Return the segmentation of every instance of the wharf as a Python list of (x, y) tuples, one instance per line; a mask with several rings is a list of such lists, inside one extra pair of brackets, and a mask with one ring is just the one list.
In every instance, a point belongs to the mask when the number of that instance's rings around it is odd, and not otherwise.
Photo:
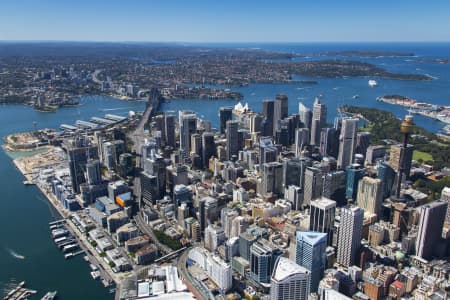
[(37, 293), (37, 291), (25, 288), (25, 281), (22, 281), (19, 285), (8, 293), (3, 299), (4, 300), (19, 300), (28, 298), (28, 297)]

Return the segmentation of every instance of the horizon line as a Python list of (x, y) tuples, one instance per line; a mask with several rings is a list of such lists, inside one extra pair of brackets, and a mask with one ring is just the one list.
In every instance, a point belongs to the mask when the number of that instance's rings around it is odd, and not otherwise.
[(354, 40), (340, 41), (336, 40), (322, 41), (308, 40), (310, 41), (175, 41), (177, 40), (169, 41), (150, 41), (116, 40), (68, 40), (46, 39), (30, 39), (4, 40), (0, 39), (0, 43), (137, 43), (174, 44), (300, 44), (341, 43), (345, 44), (348, 43), (388, 43), (395, 44), (418, 43), (450, 43), (450, 40), (409, 40), (401, 41), (379, 40), (363, 41)]

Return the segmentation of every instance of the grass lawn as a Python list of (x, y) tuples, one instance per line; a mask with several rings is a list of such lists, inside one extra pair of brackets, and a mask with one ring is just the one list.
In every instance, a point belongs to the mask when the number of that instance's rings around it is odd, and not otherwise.
[(432, 161), (433, 159), (432, 155), (428, 153), (416, 150), (414, 150), (413, 153), (413, 160), (419, 161), (417, 160), (421, 159), (425, 162), (426, 161)]

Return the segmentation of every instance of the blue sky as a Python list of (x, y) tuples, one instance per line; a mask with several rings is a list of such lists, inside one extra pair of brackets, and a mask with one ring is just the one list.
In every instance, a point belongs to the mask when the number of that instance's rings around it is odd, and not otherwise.
[(89, 41), (173, 41), (196, 42), (299, 42), (322, 41), (450, 41), (450, 1), (446, 0), (425, 1), (421, 0), (306, 0), (284, 1), (228, 0), (224, 1), (168, 0), (107, 0), (0, 0), (0, 40), (66, 40)]

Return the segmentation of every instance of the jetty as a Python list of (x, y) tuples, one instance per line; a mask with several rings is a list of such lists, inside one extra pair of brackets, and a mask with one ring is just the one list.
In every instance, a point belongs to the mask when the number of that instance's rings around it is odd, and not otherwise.
[(23, 281), (19, 283), (19, 285), (9, 292), (3, 299), (4, 300), (19, 300), (28, 298), (28, 297), (37, 293), (37, 291), (25, 288), (25, 281)]

